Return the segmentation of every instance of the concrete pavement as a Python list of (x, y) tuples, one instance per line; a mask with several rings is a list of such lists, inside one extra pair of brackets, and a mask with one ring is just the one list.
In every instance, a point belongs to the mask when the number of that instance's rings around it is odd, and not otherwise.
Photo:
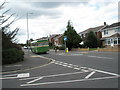
[(23, 50), (25, 54), (24, 57), (24, 61), (19, 62), (12, 64), (2, 66), (2, 73), (5, 74), (3, 73), (7, 74), (5, 73), (17, 72), (27, 70), (36, 68), (49, 63), (52, 61), (49, 59), (47, 59), (41, 58), (33, 53), (29, 50), (30, 51), (26, 50)]

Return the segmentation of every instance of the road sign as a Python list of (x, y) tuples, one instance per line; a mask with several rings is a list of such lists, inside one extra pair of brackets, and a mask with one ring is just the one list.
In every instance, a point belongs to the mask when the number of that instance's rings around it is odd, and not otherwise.
[(67, 39), (66, 35), (65, 37), (64, 35), (64, 41), (68, 40)]

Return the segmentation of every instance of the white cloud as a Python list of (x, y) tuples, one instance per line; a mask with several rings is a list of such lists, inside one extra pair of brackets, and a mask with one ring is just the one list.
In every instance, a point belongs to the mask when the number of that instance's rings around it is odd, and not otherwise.
[[(20, 10), (20, 8), (26, 8), (26, 10), (34, 10), (39, 12), (38, 16), (33, 18), (32, 17), (31, 19), (32, 15), (29, 15), (29, 28), (30, 38), (36, 39), (44, 36), (48, 36), (49, 34), (64, 33), (68, 20), (71, 20), (75, 29), (78, 33), (82, 31), (91, 27), (94, 27), (99, 26), (104, 24), (104, 22), (107, 22), (107, 24), (111, 24), (117, 22), (118, 20), (118, 4), (117, 0), (110, 0), (109, 2), (105, 2), (105, 0), (91, 0), (85, 4), (81, 2), (80, 2), (75, 5), (70, 5), (62, 4), (58, 6), (60, 7), (50, 8), (41, 8), (33, 7), (33, 6), (23, 2), (21, 3), (17, 6), (18, 10)], [(14, 27), (20, 27), (21, 29), (19, 32), (18, 38), (20, 43), (25, 43), (27, 39), (26, 28), (27, 28), (26, 24), (27, 26), (26, 18), (25, 18), (16, 22), (16, 24), (14, 24)], [(48, 13), (40, 14), (41, 12), (43, 13), (44, 11)], [(15, 5), (14, 7), (16, 7), (15, 2), (13, 5)], [(32, 13), (36, 14), (34, 12)], [(52, 14), (49, 13), (53, 12), (52, 13)], [(24, 10), (23, 12), (25, 12)]]

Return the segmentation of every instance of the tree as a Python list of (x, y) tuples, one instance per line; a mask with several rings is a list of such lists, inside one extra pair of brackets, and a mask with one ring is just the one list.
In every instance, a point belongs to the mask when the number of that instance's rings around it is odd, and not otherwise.
[[(15, 14), (11, 14), (10, 16), (6, 17), (5, 14), (10, 11), (10, 10), (11, 9), (7, 10), (0, 15), (0, 22), (1, 28), (0, 26), (0, 31), (2, 34), (2, 64), (8, 64), (17, 62), (23, 60), (23, 56), (24, 54), (21, 48), (18, 44), (14, 43), (16, 42), (16, 38), (15, 37), (17, 34), (19, 30), (19, 28), (17, 28), (13, 30), (11, 30), (10, 25), (12, 24), (17, 20), (19, 19), (15, 18), (11, 21), (10, 22), (11, 17)], [(0, 11), (4, 8), (4, 4), (6, 4), (6, 2), (5, 2), (1, 5), (0, 6)]]
[(66, 45), (70, 51), (72, 48), (78, 48), (79, 47), (79, 43), (83, 40), (81, 38), (77, 33), (71, 23), (69, 19), (68, 24), (66, 28), (68, 29), (64, 32), (64, 35), (62, 35), (67, 37)]
[(90, 31), (87, 36), (84, 43), (86, 47), (93, 48), (95, 48), (99, 47), (99, 43), (100, 43), (95, 34), (93, 31)]

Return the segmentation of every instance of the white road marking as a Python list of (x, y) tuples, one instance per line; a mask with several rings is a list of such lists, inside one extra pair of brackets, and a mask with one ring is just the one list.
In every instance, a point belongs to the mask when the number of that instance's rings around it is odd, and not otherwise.
[(95, 72), (94, 70), (93, 72), (92, 72), (88, 75), (84, 78), (87, 79), (91, 77)]
[(94, 71), (102, 73), (111, 75), (116, 76), (120, 76), (118, 74), (105, 71), (95, 69), (89, 68), (90, 69)]
[(41, 83), (29, 84), (25, 84), (19, 85), (23, 87), (24, 86), (29, 86), (40, 85), (53, 84), (67, 83), (78, 82), (82, 81), (80, 82), (85, 81), (89, 81), (98, 80), (111, 79), (120, 77), (120, 76), (112, 76), (110, 77), (95, 78), (85, 79), (74, 80), (64, 81), (50, 82)]
[(58, 63), (58, 65), (62, 65), (64, 64)]
[(30, 74), (28, 73), (21, 73), (23, 74), (18, 74), (17, 77), (19, 78), (30, 77)]
[(114, 58), (105, 57), (93, 56), (87, 56), (90, 57), (100, 58), (107, 59), (112, 59)]
[(66, 66), (69, 68), (74, 68), (71, 66)]
[[(20, 73), (22, 74), (18, 74), (6, 75), (1, 78), (0, 79), (10, 79), (21, 78), (25, 78), (26, 76), (26, 78), (30, 76), (29, 73)], [(10, 76), (15, 76), (13, 77), (8, 77)], [(6, 76), (7, 76), (7, 77), (6, 78)]]
[(91, 70), (87, 70), (81, 69), (81, 71), (86, 72), (90, 71)]
[[(70, 75), (82, 73), (86, 73), (84, 72), (72, 72), (74, 73), (70, 73), (58, 74), (45, 76), (34, 77), (30, 78), (18, 79), (21, 80), (26, 80), (38, 78), (43, 77), (43, 78), (48, 77), (52, 77), (61, 76)], [(90, 72), (89, 70), (88, 72)]]
[(2, 75), (6, 77), (9, 76), (15, 76), (19, 74), (11, 74), (9, 75)]
[(26, 82), (29, 84), (37, 81), (41, 79), (43, 79), (43, 77), (40, 77), (36, 79), (29, 82)]
[(80, 68), (79, 68), (75, 68), (73, 69), (80, 70)]
[(0, 78), (1, 79), (15, 79), (19, 77), (6, 77), (4, 78)]
[[(88, 70), (92, 71), (90, 70), (97, 71), (98, 72), (107, 74), (112, 75), (118, 76), (118, 74), (108, 72), (100, 70), (90, 68), (84, 67), (80, 67), (80, 68), (82, 71), (87, 72)], [(41, 56), (38, 56), (42, 58), (51, 60), (57, 62), (61, 62), (59, 61), (57, 61), (53, 59)], [(76, 66), (77, 68), (77, 65), (68, 64), (71, 66), (66, 66), (66, 67), (73, 68), (72, 66)], [(98, 57), (100, 58), (112, 59), (113, 58), (105, 57)], [(88, 56), (91, 57), (96, 57), (98, 56)], [(61, 64), (60, 64), (58, 65), (63, 65)], [(57, 63), (57, 64), (58, 64), (59, 63)]]
[(60, 64), (58, 63), (54, 62), (56, 63), (53, 64)]
[(65, 63), (63, 64), (67, 64), (69, 63)]
[(63, 62), (58, 62), (61, 63), (65, 63)]
[(68, 64), (71, 65), (73, 64)]
[(71, 65), (74, 67), (78, 67), (78, 65)]
[(54, 64), (57, 64), (65, 67), (72, 68), (78, 70), (80, 70), (80, 68), (78, 68), (79, 66), (71, 64), (65, 63), (66, 62), (55, 61)]
[(63, 65), (65, 64), (61, 65), (66, 67), (68, 65)]
[[(96, 71), (102, 73), (108, 74), (111, 75), (118, 76), (118, 74), (113, 73), (100, 70), (89, 68), (85, 67), (81, 67), (78, 69), (77, 67), (79, 66), (71, 64), (66, 65), (59, 63), (56, 64), (64, 66), (70, 68), (71, 68), (78, 70), (82, 70), (84, 72), (92, 71)], [(59, 62), (58, 60), (57, 62)], [(70, 65), (70, 66), (69, 67), (69, 65)], [(76, 67), (77, 68), (75, 68), (75, 67)]]

